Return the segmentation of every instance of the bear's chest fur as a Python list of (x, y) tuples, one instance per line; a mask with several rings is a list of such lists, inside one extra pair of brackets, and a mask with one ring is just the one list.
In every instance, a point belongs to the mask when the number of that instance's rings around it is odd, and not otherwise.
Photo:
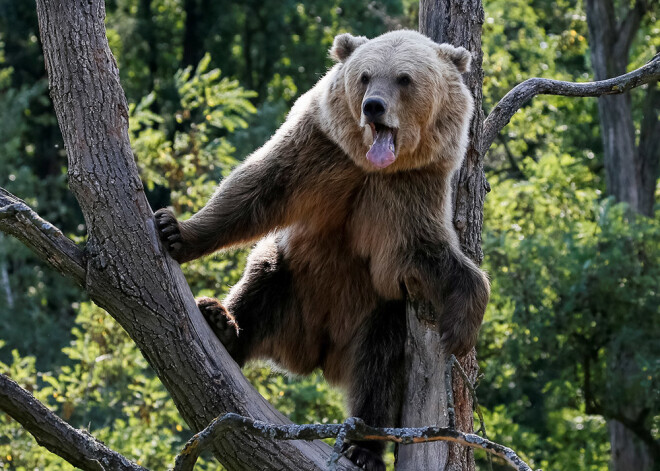
[(415, 248), (416, 240), (426, 234), (444, 232), (446, 199), (442, 181), (430, 168), (387, 175), (347, 172), (341, 186), (321, 184), (315, 190), (323, 195), (304, 209), (305, 215), (295, 223), (281, 231), (280, 247), (291, 270), (307, 327), (318, 332), (326, 332), (337, 347), (349, 342), (356, 325), (362, 323), (382, 299), (401, 299), (402, 268), (400, 261)]

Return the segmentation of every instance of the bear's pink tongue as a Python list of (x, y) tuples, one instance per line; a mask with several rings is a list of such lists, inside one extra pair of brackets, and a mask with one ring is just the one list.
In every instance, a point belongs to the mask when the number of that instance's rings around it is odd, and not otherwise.
[(373, 143), (366, 155), (367, 159), (375, 166), (379, 168), (385, 168), (394, 162), (396, 158), (394, 152), (395, 148), (394, 141), (393, 130), (386, 127), (382, 127), (377, 131), (373, 131), (375, 134), (375, 138)]

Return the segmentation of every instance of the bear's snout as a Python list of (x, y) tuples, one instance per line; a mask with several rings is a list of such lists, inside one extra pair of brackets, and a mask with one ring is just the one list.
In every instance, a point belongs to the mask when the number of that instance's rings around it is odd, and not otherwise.
[(371, 97), (366, 99), (363, 103), (362, 107), (362, 111), (368, 122), (372, 123), (385, 114), (386, 110), (386, 105), (385, 101), (380, 98)]

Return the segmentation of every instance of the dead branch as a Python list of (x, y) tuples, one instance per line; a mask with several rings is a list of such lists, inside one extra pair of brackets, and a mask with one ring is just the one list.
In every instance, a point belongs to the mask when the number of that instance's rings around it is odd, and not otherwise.
[[(511, 449), (474, 434), (470, 434), (442, 427), (402, 428), (377, 428), (366, 425), (361, 419), (353, 417), (348, 419), (342, 424), (308, 424), (274, 425), (235, 414), (229, 413), (216, 419), (205, 429), (191, 438), (176, 459), (174, 471), (192, 471), (195, 463), (201, 452), (208, 448), (216, 439), (231, 430), (243, 430), (253, 435), (275, 440), (311, 440), (329, 438), (338, 438), (352, 440), (372, 440), (389, 441), (403, 444), (424, 443), (438, 441), (448, 441), (483, 450), (501, 458), (514, 469), (521, 471), (532, 471), (530, 467)], [(331, 459), (329, 465), (332, 470), (333, 459)]]
[(131, 471), (147, 471), (146, 469), (134, 463), (106, 446), (84, 431), (75, 429), (57, 416), (31, 394), (5, 375), (0, 374), (0, 408), (32, 434), (38, 443), (75, 466), (86, 471), (122, 470)]
[[(449, 379), (446, 386), (448, 390), (453, 389), (452, 386), (453, 381), (451, 381), (453, 368), (456, 367), (456, 368), (463, 380), (472, 397), (475, 412), (477, 413), (480, 423), (480, 428), (474, 433), (478, 434), (482, 432), (484, 438), (488, 438), (486, 432), (484, 419), (478, 400), (475, 386), (469, 378), (455, 355), (450, 355), (448, 362), (447, 371), (449, 372), (447, 376)], [(453, 410), (453, 403), (452, 408)]]
[(13, 236), (22, 242), (42, 259), (46, 261), (55, 269), (80, 285), (84, 285), (86, 270), (82, 250), (69, 239), (57, 228), (43, 219), (23, 201), (0, 187), (0, 231)]
[[(476, 435), (463, 433), (449, 428), (437, 427), (407, 428), (378, 428), (367, 426), (360, 418), (351, 417), (342, 424), (298, 424), (282, 425), (270, 424), (233, 413), (229, 413), (214, 420), (211, 424), (188, 441), (176, 459), (173, 471), (192, 471), (198, 458), (203, 451), (209, 449), (218, 438), (230, 431), (241, 430), (251, 435), (273, 440), (312, 440), (330, 438), (337, 438), (333, 454), (328, 463), (328, 469), (335, 471), (345, 440), (373, 440), (390, 441), (405, 444), (450, 441), (474, 448), (482, 449), (505, 460), (512, 468), (521, 471), (531, 471), (530, 467), (511, 449)], [(86, 471), (102, 471), (107, 469), (137, 471), (149, 471), (106, 446), (84, 431), (75, 429), (57, 416), (31, 394), (5, 375), (0, 374), (0, 408), (32, 434), (38, 443), (75, 466)]]
[(656, 56), (644, 66), (624, 75), (605, 80), (586, 83), (578, 83), (539, 78), (531, 78), (516, 86), (503, 97), (492, 110), (484, 122), (482, 143), (480, 153), (485, 154), (493, 143), (498, 134), (510, 120), (513, 115), (526, 103), (535, 96), (541, 94), (580, 97), (595, 97), (605, 95), (620, 94), (642, 85), (660, 80), (660, 54), (656, 54)]

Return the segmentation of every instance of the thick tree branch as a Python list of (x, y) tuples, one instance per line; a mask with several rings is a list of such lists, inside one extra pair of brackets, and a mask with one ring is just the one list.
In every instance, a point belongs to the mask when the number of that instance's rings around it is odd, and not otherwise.
[(482, 450), (501, 458), (513, 468), (522, 471), (531, 471), (530, 467), (511, 449), (476, 435), (442, 427), (398, 428), (375, 428), (367, 425), (358, 418), (348, 418), (344, 424), (332, 424), (274, 425), (230, 413), (216, 419), (204, 430), (193, 437), (186, 445), (178, 457), (173, 471), (192, 471), (195, 463), (201, 452), (209, 447), (211, 443), (229, 431), (235, 429), (244, 430), (253, 435), (278, 440), (309, 440), (342, 437), (351, 440), (370, 440), (389, 441), (403, 444), (422, 443), (437, 441), (447, 441)]
[(39, 444), (82, 470), (97, 471), (114, 470), (147, 471), (146, 469), (132, 462), (123, 456), (110, 449), (90, 435), (83, 431), (75, 429), (61, 419), (40, 402), (31, 394), (5, 375), (0, 374), (0, 408), (30, 432)]
[(638, 86), (660, 80), (660, 53), (644, 66), (624, 75), (605, 80), (586, 83), (578, 83), (539, 78), (531, 78), (516, 86), (501, 99), (485, 120), (481, 150), (482, 156), (488, 150), (503, 127), (508, 123), (515, 112), (536, 95), (543, 94), (582, 97), (593, 97), (605, 95), (620, 94)]
[(85, 266), (82, 250), (79, 248), (58, 229), (43, 219), (24, 202), (0, 187), (0, 231), (13, 236), (22, 242), (42, 259), (46, 261), (59, 272), (72, 279), (83, 287), (85, 279)]

